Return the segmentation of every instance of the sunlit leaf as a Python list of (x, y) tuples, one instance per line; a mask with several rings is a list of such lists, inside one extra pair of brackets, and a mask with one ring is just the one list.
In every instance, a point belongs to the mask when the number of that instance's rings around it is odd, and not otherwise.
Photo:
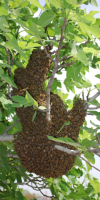
[(8, 40), (20, 54), (25, 58), (27, 57), (25, 55), (18, 45), (17, 42), (16, 38), (10, 33), (5, 33), (5, 35)]
[(46, 26), (54, 19), (55, 15), (53, 11), (51, 10), (46, 10), (48, 11), (43, 12), (38, 21), (38, 24), (41, 26), (45, 27)]
[(44, 11), (45, 10), (41, 5), (38, 0), (28, 0), (28, 1), (37, 7)]

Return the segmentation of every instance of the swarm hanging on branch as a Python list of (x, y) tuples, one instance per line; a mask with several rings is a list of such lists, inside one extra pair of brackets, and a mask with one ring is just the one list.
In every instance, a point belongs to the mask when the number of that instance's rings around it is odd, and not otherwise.
[[(83, 124), (84, 120), (85, 120), (86, 110), (84, 110), (84, 101), (80, 99), (76, 99), (75, 103), (70, 111), (66, 111), (65, 105), (61, 99), (58, 95), (51, 92), (50, 95), (50, 121), (49, 124), (46, 118), (46, 113), (45, 115), (37, 109), (37, 114), (34, 121), (31, 120), (36, 110), (31, 106), (25, 108), (21, 107), (22, 108), (16, 108), (17, 115), (20, 119), (23, 129), (23, 131), (16, 134), (14, 142), (15, 144), (15, 150), (22, 164), (28, 171), (47, 178), (53, 177), (56, 178), (67, 173), (72, 167), (75, 161), (75, 156), (67, 154), (54, 148), (57, 143), (48, 139), (47, 136), (60, 137), (69, 137), (76, 141), (79, 133), (80, 128)], [(51, 67), (51, 60), (46, 55), (45, 51), (38, 49), (33, 51), (31, 55), (26, 69), (18, 68), (20, 69), (15, 70), (15, 82), (18, 89), (14, 89), (13, 94), (16, 95), (26, 96), (26, 89), (32, 97), (38, 102), (39, 106), (41, 105), (46, 107), (46, 103), (47, 99), (46, 93), (44, 90), (44, 82), (46, 78)], [(66, 126), (57, 134), (57, 133), (62, 126), (66, 121), (70, 121), (70, 125)], [(75, 150), (75, 147), (69, 145), (61, 144), (63, 146)]]

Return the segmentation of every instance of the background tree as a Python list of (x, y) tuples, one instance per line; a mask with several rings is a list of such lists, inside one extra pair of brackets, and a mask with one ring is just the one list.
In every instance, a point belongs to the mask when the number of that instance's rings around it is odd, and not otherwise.
[[(89, 172), (92, 167), (100, 171), (95, 165), (95, 155), (100, 156), (100, 134), (99, 132), (100, 126), (98, 121), (98, 125), (91, 121), (91, 123), (95, 128), (88, 128), (87, 122), (85, 121), (83, 126), (80, 131), (77, 143), (68, 138), (58, 138), (50, 137), (48, 138), (59, 142), (63, 142), (77, 148), (77, 150), (71, 150), (58, 144), (54, 147), (71, 155), (77, 156), (73, 168), (65, 175), (68, 179), (67, 183), (62, 176), (56, 179), (52, 178), (46, 179), (40, 176), (34, 177), (33, 173), (28, 173), (24, 168), (14, 150), (14, 143), (13, 145), (14, 136), (18, 131), (22, 131), (22, 129), (20, 121), (16, 115), (15, 107), (30, 106), (29, 102), (24, 98), (23, 103), (19, 98), (18, 103), (14, 100), (13, 93), (13, 88), (17, 87), (14, 81), (14, 70), (20, 67), (26, 68), (30, 55), (33, 49), (40, 48), (42, 47), (47, 55), (52, 61), (52, 67), (49, 72), (47, 79), (45, 82), (45, 87), (47, 94), (47, 104), (46, 113), (47, 121), (50, 121), (50, 91), (59, 95), (62, 99), (67, 109), (72, 108), (74, 100), (68, 99), (68, 94), (64, 94), (61, 89), (61, 83), (59, 79), (55, 78), (55, 74), (62, 74), (62, 68), (66, 74), (66, 78), (63, 82), (68, 92), (72, 91), (75, 95), (75, 87), (81, 89), (82, 99), (84, 96), (83, 88), (87, 88), (87, 97), (84, 105), (84, 109), (88, 109), (87, 114), (95, 115), (100, 122), (100, 114), (98, 110), (100, 108), (100, 104), (96, 99), (100, 94), (100, 84), (95, 84), (93, 89), (92, 89), (92, 85), (85, 77), (85, 72), (92, 68), (99, 68), (100, 58), (99, 54), (100, 52), (100, 48), (96, 39), (100, 39), (100, 19), (95, 19), (94, 15), (98, 11), (92, 11), (88, 14), (83, 10), (80, 9), (80, 5), (90, 3), (95, 6), (97, 6), (96, 0), (91, 0), (87, 1), (83, 0), (58, 0), (60, 1), (53, 0), (47, 1), (44, 9), (38, 1), (26, 0), (15, 1), (9, 0), (1, 0), (0, 3), (0, 142), (0, 187), (1, 185), (0, 194), (0, 198), (9, 200), (14, 199), (21, 200), (26, 199), (21, 192), (22, 190), (18, 188), (18, 185), (23, 185), (25, 184), (40, 192), (45, 196), (42, 192), (42, 189), (46, 188), (50, 188), (52, 194), (51, 199), (73, 199), (100, 199), (100, 185), (99, 180), (93, 177)], [(39, 18), (34, 16), (39, 7), (43, 12)], [(53, 48), (50, 54), (47, 52), (46, 46), (48, 45)], [(83, 176), (84, 173), (84, 179), (82, 183), (77, 179)], [(20, 33), (24, 31), (29, 35), (24, 36)], [(91, 90), (95, 90), (94, 94), (91, 98)], [(82, 158), (86, 163), (86, 168), (82, 162)], [(95, 76), (100, 79), (100, 73)], [(36, 110), (41, 109), (36, 106)], [(94, 107), (90, 107), (91, 103)], [(87, 179), (87, 184), (84, 184)]]

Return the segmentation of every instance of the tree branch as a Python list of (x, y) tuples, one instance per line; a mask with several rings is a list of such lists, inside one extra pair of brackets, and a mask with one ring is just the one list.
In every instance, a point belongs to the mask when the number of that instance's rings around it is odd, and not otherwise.
[(76, 156), (80, 154), (79, 151), (80, 150), (71, 150), (66, 147), (61, 146), (59, 145), (55, 145), (55, 148), (66, 153), (71, 155)]
[(58, 65), (58, 69), (60, 67), (64, 68), (73, 64), (75, 61), (74, 60), (69, 63), (64, 64), (66, 65)]
[(100, 172), (100, 169), (95, 166), (89, 162), (86, 158), (81, 155), (79, 157), (89, 164), (89, 165), (95, 169)]
[[(97, 92), (94, 96), (90, 98), (89, 102), (90, 102), (97, 98), (100, 94), (100, 92)], [(84, 103), (84, 109), (89, 109), (89, 105), (90, 106), (88, 103)]]
[(20, 119), (17, 120), (10, 126), (6, 129), (3, 135), (3, 136), (7, 134), (8, 130), (12, 128), (19, 120), (20, 122)]
[(11, 134), (3, 135), (5, 134), (1, 135), (0, 136), (0, 142), (3, 141), (13, 141), (14, 139), (14, 135), (9, 135)]
[(14, 154), (7, 153), (7, 156), (10, 157), (14, 158), (18, 158), (18, 155)]
[(74, 56), (65, 56), (65, 55), (58, 61), (62, 62), (61, 61), (67, 60), (73, 57)]
[(89, 106), (89, 110), (93, 110), (98, 109), (100, 108), (100, 106), (96, 106), (98, 107), (92, 107), (90, 108)]
[(52, 62), (54, 62), (54, 58), (53, 60), (52, 58), (48, 52), (47, 51), (45, 46), (44, 45), (44, 50), (48, 58), (50, 58)]
[(64, 40), (64, 31), (67, 24), (67, 20), (65, 17), (63, 26), (61, 26), (61, 37), (59, 43), (58, 49), (56, 53), (56, 60), (54, 62), (54, 68), (52, 74), (50, 78), (50, 80), (47, 87), (47, 111), (46, 118), (49, 123), (50, 121), (50, 95), (51, 85), (54, 79), (55, 74), (58, 68), (59, 58), (59, 54), (61, 49), (63, 38)]

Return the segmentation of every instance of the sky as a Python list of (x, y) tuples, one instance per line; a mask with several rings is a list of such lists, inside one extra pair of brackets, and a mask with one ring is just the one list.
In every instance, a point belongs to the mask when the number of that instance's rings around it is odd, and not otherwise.
[[(93, 69), (91, 68), (88, 74), (88, 72), (86, 73), (86, 77), (91, 83), (92, 81), (93, 85), (97, 83), (99, 83), (99, 79), (98, 79), (95, 77), (93, 77), (97, 74), (100, 74), (100, 70), (99, 69), (95, 70), (97, 69)], [(87, 5), (83, 4), (81, 7), (81, 9), (85, 9), (85, 7), (88, 14), (91, 10), (100, 11), (100, 0), (97, 0), (98, 6), (99, 7), (93, 7), (91, 4)], [(88, 116), (86, 119), (88, 123), (88, 127), (91, 127), (91, 125), (89, 121), (91, 120), (98, 124), (98, 122), (95, 117), (91, 116)], [(92, 175), (100, 180), (100, 172), (96, 171), (98, 170), (92, 169), (93, 170), (89, 172), (92, 174)], [(96, 160), (95, 165), (96, 166), (99, 168), (100, 166), (100, 158), (96, 156), (95, 155)], [(62, 76), (59, 76), (59, 81), (60, 79), (62, 83), (64, 79), (65, 79), (66, 75), (64, 72)], [(74, 95), (71, 91), (68, 97), (68, 98), (73, 99)], [(45, 1), (43, 0), (39, 0), (40, 4), (43, 6), (45, 5)], [(64, 85), (62, 85), (62, 87), (65, 94), (67, 92)], [(96, 17), (100, 18), (100, 12), (96, 14), (95, 17)], [(77, 94), (81, 92), (81, 90), (77, 89), (76, 88), (76, 92)], [(91, 91), (91, 96), (95, 95), (94, 94), (94, 90), (92, 93)], [(33, 192), (33, 188), (32, 190), (30, 189), (29, 189), (30, 192)], [(99, 97), (96, 99), (100, 101), (100, 97)], [(25, 188), (28, 189), (27, 185), (26, 187), (25, 185), (24, 190)], [(85, 94), (87, 94), (86, 92), (85, 90)], [(40, 13), (40, 9), (39, 12), (37, 13)], [(98, 43), (100, 43), (99, 40)], [(95, 92), (96, 94), (96, 89)]]

